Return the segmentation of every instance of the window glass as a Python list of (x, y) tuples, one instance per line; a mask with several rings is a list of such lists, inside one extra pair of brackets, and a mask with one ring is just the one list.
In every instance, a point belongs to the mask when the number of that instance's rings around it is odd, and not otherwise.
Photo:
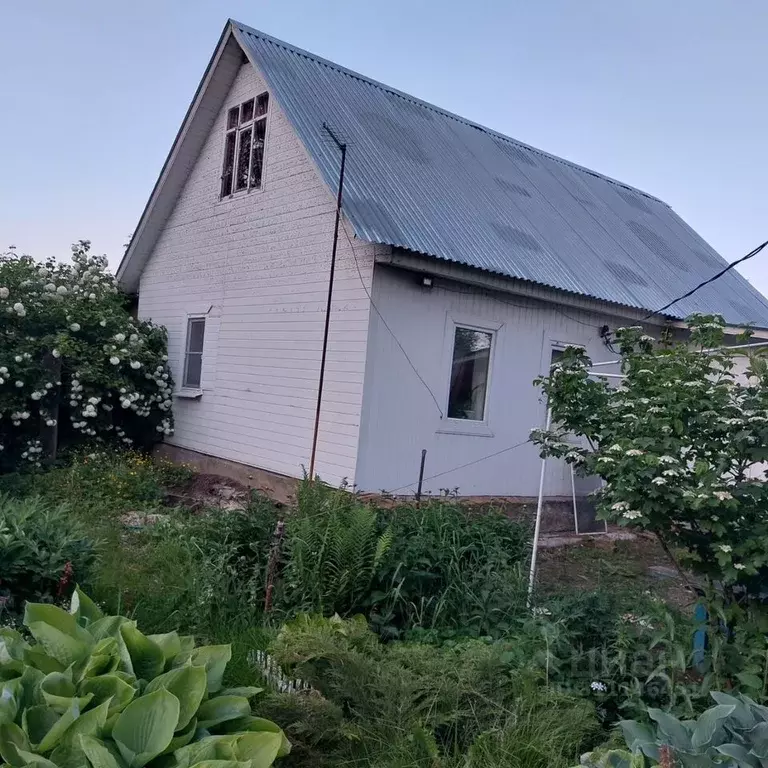
[(459, 326), (455, 330), (448, 409), (448, 418), (482, 421), (485, 416), (492, 333)]
[(229, 129), (236, 128), (238, 124), (239, 114), (239, 107), (233, 107), (228, 111), (227, 128)]
[(256, 121), (254, 128), (253, 153), (251, 168), (250, 186), (257, 188), (261, 186), (262, 171), (263, 167), (264, 148), (266, 125), (266, 120)]
[(186, 349), (182, 384), (183, 388), (200, 389), (201, 384), (202, 361), (204, 340), (205, 318), (193, 318), (188, 320)]
[(221, 197), (232, 194), (232, 185), (234, 173), (234, 167), (236, 132), (227, 133), (225, 144), (224, 163), (222, 176), (221, 193)]
[(267, 114), (268, 108), (269, 93), (265, 93), (258, 96), (257, 100), (256, 109), (256, 117), (260, 117)]
[(254, 100), (252, 99), (242, 104), (241, 109), (241, 124), (245, 123), (253, 119), (254, 113)]
[(239, 138), (239, 142), (236, 177), (236, 184), (235, 188), (237, 191), (248, 188), (249, 170), (249, 166), (251, 150), (251, 141), (252, 129), (250, 127), (240, 131)]

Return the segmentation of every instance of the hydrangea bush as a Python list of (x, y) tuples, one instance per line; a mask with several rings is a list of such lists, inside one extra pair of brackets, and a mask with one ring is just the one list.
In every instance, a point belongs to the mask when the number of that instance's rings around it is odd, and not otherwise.
[(131, 317), (126, 297), (119, 293), (115, 278), (108, 273), (106, 257), (91, 255), (88, 241), (73, 244), (70, 265), (50, 259), (43, 264), (11, 252), (0, 256), (0, 472), (26, 465), (40, 466), (44, 458), (45, 433), (56, 429), (59, 446), (92, 443), (144, 448), (173, 431), (172, 398), (173, 383), (167, 360), (167, 337), (164, 329)]
[[(768, 368), (764, 358), (753, 356), (744, 375), (739, 375), (736, 363), (738, 352), (725, 349), (725, 324), (720, 316), (689, 317), (690, 339), (674, 343), (669, 333), (659, 343), (636, 326), (618, 330), (622, 371), (626, 376), (619, 385), (590, 374), (591, 361), (581, 349), (571, 348), (540, 383), (552, 410), (554, 427), (549, 431), (535, 430), (532, 437), (545, 455), (562, 457), (586, 474), (601, 476), (605, 484), (597, 496), (598, 510), (604, 519), (655, 533), (668, 549), (681, 548), (692, 566), (700, 573), (732, 589), (737, 586), (757, 595), (768, 573), (768, 488), (763, 463), (768, 457)], [(578, 446), (572, 436), (579, 436), (588, 448)]]

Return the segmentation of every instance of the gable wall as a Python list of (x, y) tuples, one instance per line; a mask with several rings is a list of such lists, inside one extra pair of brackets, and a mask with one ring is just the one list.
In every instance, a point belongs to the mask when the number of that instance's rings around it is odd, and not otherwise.
[[(168, 441), (182, 447), (296, 477), (309, 462), (336, 201), (322, 181), (274, 98), (270, 99), (263, 189), (221, 201), (218, 197), (227, 109), (266, 90), (265, 82), (247, 62), (241, 68), (141, 277), (138, 314), (168, 327), (170, 360), (178, 387), (181, 383), (187, 314), (207, 313), (201, 399), (175, 399), (176, 434)], [(354, 263), (347, 236), (340, 234), (317, 470), (324, 480), (354, 479), (370, 306)], [(363, 280), (371, 284), (374, 246), (356, 241), (355, 250)]]

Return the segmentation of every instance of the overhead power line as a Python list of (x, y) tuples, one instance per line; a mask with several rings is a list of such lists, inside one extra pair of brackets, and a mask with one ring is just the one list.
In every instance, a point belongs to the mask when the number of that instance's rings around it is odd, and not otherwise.
[(714, 282), (736, 266), (752, 258), (762, 251), (768, 244), (767, 240), (741, 258), (731, 263), (714, 275), (696, 286), (681, 296), (666, 304), (660, 308), (650, 313), (643, 319), (646, 320), (664, 311), (680, 301), (691, 296), (703, 287)]

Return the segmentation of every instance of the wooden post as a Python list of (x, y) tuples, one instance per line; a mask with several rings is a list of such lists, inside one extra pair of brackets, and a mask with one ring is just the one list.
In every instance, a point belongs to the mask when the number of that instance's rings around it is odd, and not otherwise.
[(426, 456), (427, 452), (427, 449), (422, 449), (418, 485), (416, 495), (416, 499), (417, 505), (420, 504), (421, 499)]

